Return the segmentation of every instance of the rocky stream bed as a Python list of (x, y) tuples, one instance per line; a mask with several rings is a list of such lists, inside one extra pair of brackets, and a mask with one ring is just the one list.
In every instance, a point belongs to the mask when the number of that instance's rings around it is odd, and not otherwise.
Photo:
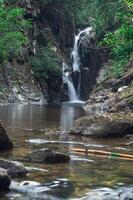
[[(132, 161), (113, 158), (103, 157), (92, 155), (78, 154), (72, 151), (72, 148), (83, 148), (86, 146), (90, 149), (104, 150), (132, 154), (132, 129), (133, 131), (132, 112), (125, 115), (112, 113), (108, 114), (96, 115), (93, 114), (85, 116), (85, 114), (81, 108), (71, 106), (71, 105), (59, 107), (50, 107), (38, 105), (15, 105), (13, 108), (11, 104), (7, 106), (1, 106), (1, 118), (6, 129), (12, 139), (10, 139), (2, 125), (0, 129), (0, 140), (1, 144), (0, 157), (0, 191), (1, 199), (21, 199), (58, 199), (107, 200), (129, 200), (133, 199), (132, 170)], [(73, 116), (71, 128), (67, 124), (68, 111), (73, 110)], [(48, 119), (47, 111), (50, 114)], [(117, 134), (121, 132), (121, 136)]]

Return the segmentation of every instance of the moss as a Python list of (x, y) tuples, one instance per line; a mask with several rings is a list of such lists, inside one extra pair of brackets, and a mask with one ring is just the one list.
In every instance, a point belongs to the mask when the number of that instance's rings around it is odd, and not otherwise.
[(133, 96), (133, 88), (128, 88), (130, 89), (126, 89), (122, 94), (122, 96), (123, 98), (127, 98), (131, 96), (132, 94)]
[(133, 87), (129, 86), (131, 87), (129, 87), (125, 89), (121, 92), (117, 94), (117, 101), (120, 101), (128, 98), (132, 96), (133, 96)]
[(131, 105), (133, 105), (133, 96), (131, 96), (131, 97), (127, 99), (127, 102)]

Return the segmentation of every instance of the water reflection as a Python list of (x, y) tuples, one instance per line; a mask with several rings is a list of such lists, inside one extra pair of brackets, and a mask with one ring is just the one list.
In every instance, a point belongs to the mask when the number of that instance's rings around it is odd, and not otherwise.
[(14, 130), (17, 129), (21, 130), (32, 129), (37, 129), (37, 130), (45, 128), (51, 128), (55, 127), (56, 128), (61, 127), (62, 130), (69, 130), (72, 126), (75, 119), (79, 117), (84, 115), (84, 110), (80, 107), (75, 107), (68, 105), (57, 106), (43, 105), (26, 105), (20, 104), (22, 105), (11, 105), (1, 106), (0, 109), (0, 118), (6, 128), (10, 129), (10, 133), (15, 132)]
[(76, 108), (72, 106), (67, 105), (63, 105), (61, 109), (61, 110), (60, 125), (63, 130), (70, 130), (71, 126), (72, 127), (76, 113)]

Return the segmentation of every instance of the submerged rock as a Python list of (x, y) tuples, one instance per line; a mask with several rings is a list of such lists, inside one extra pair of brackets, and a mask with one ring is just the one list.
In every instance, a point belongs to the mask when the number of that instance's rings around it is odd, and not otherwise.
[(51, 151), (53, 150), (47, 149), (41, 149), (34, 151), (30, 154), (28, 156), (27, 155), (25, 159), (32, 162), (45, 163), (52, 164), (57, 163), (61, 163), (68, 162), (70, 159), (71, 158), (67, 155), (62, 153), (56, 152)]
[(7, 172), (8, 171), (2, 168), (0, 168), (0, 191), (10, 190), (9, 189), (9, 187), (11, 180)]
[(6, 169), (9, 176), (10, 175), (12, 177), (18, 177), (25, 176), (28, 172), (28, 171), (24, 166), (23, 164), (18, 162), (5, 160), (6, 159), (0, 159), (0, 167)]
[(0, 150), (8, 150), (12, 148), (13, 146), (13, 144), (6, 132), (6, 131), (2, 125), (1, 124), (0, 122)]
[(93, 116), (89, 116), (83, 117), (75, 121), (74, 127), (71, 129), (70, 134), (83, 135), (85, 136), (98, 138), (103, 137), (113, 138), (114, 137), (123, 137), (128, 134), (129, 134), (133, 135), (133, 125), (132, 114), (122, 116), (124, 115), (120, 114), (105, 114), (107, 115)]

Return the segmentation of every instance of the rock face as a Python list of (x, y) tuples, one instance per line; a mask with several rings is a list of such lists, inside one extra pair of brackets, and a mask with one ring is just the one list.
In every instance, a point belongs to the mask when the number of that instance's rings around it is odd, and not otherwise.
[(99, 69), (102, 67), (102, 61), (103, 63), (102, 57), (104, 56), (102, 56), (104, 52), (101, 51), (103, 50), (95, 50), (95, 46), (94, 49), (88, 48), (84, 49), (84, 52), (82, 52), (81, 57), (81, 64), (82, 62), (81, 69), (81, 99), (86, 100), (87, 100), (89, 94), (92, 90), (93, 87), (96, 83), (96, 77), (97, 79)]
[(11, 180), (6, 170), (1, 168), (0, 169), (0, 191), (10, 190), (9, 189), (9, 187)]
[(86, 105), (84, 108), (87, 111), (94, 110), (101, 111), (116, 112), (124, 112), (122, 111), (128, 112), (130, 109), (132, 112), (133, 108), (133, 69), (132, 67), (133, 65), (131, 61), (131, 65), (125, 73), (121, 78), (117, 79), (112, 78), (105, 80), (98, 85), (91, 93)]
[(57, 152), (53, 152), (52, 150), (48, 149), (40, 149), (35, 151), (34, 151), (25, 158), (27, 160), (32, 162), (45, 163), (50, 164), (61, 163), (68, 162), (70, 159), (68, 155)]
[(13, 146), (13, 144), (6, 132), (6, 131), (1, 124), (0, 122), (0, 150), (8, 150), (12, 148)]
[[(43, 30), (43, 35), (46, 31), (47, 34), (47, 29), (49, 29), (49, 34), (48, 32), (49, 40), (54, 41), (55, 45), (56, 53), (59, 56), (56, 56), (56, 61), (58, 62), (58, 66), (62, 67), (63, 60), (68, 62), (69, 61), (70, 63), (70, 52), (73, 45), (74, 27), (73, 22), (69, 16), (69, 13), (62, 7), (64, 6), (60, 7), (58, 6), (58, 2), (54, 1), (56, 2), (49, 2), (47, 5), (43, 6), (43, 2), (39, 9), (41, 8), (39, 15), (38, 13), (38, 17), (36, 20), (37, 28), (39, 23), (40, 24), (40, 28), (39, 29)], [(43, 79), (40, 77), (37, 79), (44, 94), (45, 93), (46, 94), (46, 98), (49, 104), (50, 103), (59, 103), (64, 100), (64, 97), (66, 99), (65, 95), (65, 91), (63, 89), (62, 74), (50, 73), (46, 81), (43, 77)], [(44, 48), (46, 41), (42, 39), (42, 31), (38, 30), (37, 41), (39, 48)], [(39, 44), (39, 37), (41, 42)], [(66, 17), (67, 15), (67, 19), (66, 21)]]
[(19, 63), (21, 62), (14, 59), (7, 63), (7, 64), (4, 69), (0, 69), (0, 82), (2, 90), (2, 92), (0, 92), (0, 102), (3, 103), (18, 103), (31, 102), (35, 102), (39, 101), (44, 100), (43, 97), (42, 93), (40, 90), (40, 88), (34, 78), (33, 75), (31, 68), (28, 63)]
[(75, 121), (74, 127), (71, 129), (70, 134), (83, 135), (89, 137), (97, 138), (104, 137), (110, 138), (117, 137), (124, 137), (124, 136), (129, 134), (133, 134), (133, 125), (132, 114), (127, 115), (123, 116), (119, 113), (120, 114), (110, 114), (98, 116), (89, 116), (83, 117)]
[(117, 112), (122, 111), (133, 110), (133, 84), (128, 85), (130, 86), (124, 86), (119, 88), (116, 94), (116, 96), (113, 104), (111, 108), (110, 107), (110, 111)]
[(6, 169), (8, 174), (12, 177), (18, 177), (25, 176), (28, 172), (29, 171), (25, 168), (24, 168), (23, 164), (22, 164), (18, 162), (9, 161), (4, 159), (0, 159), (0, 167)]

